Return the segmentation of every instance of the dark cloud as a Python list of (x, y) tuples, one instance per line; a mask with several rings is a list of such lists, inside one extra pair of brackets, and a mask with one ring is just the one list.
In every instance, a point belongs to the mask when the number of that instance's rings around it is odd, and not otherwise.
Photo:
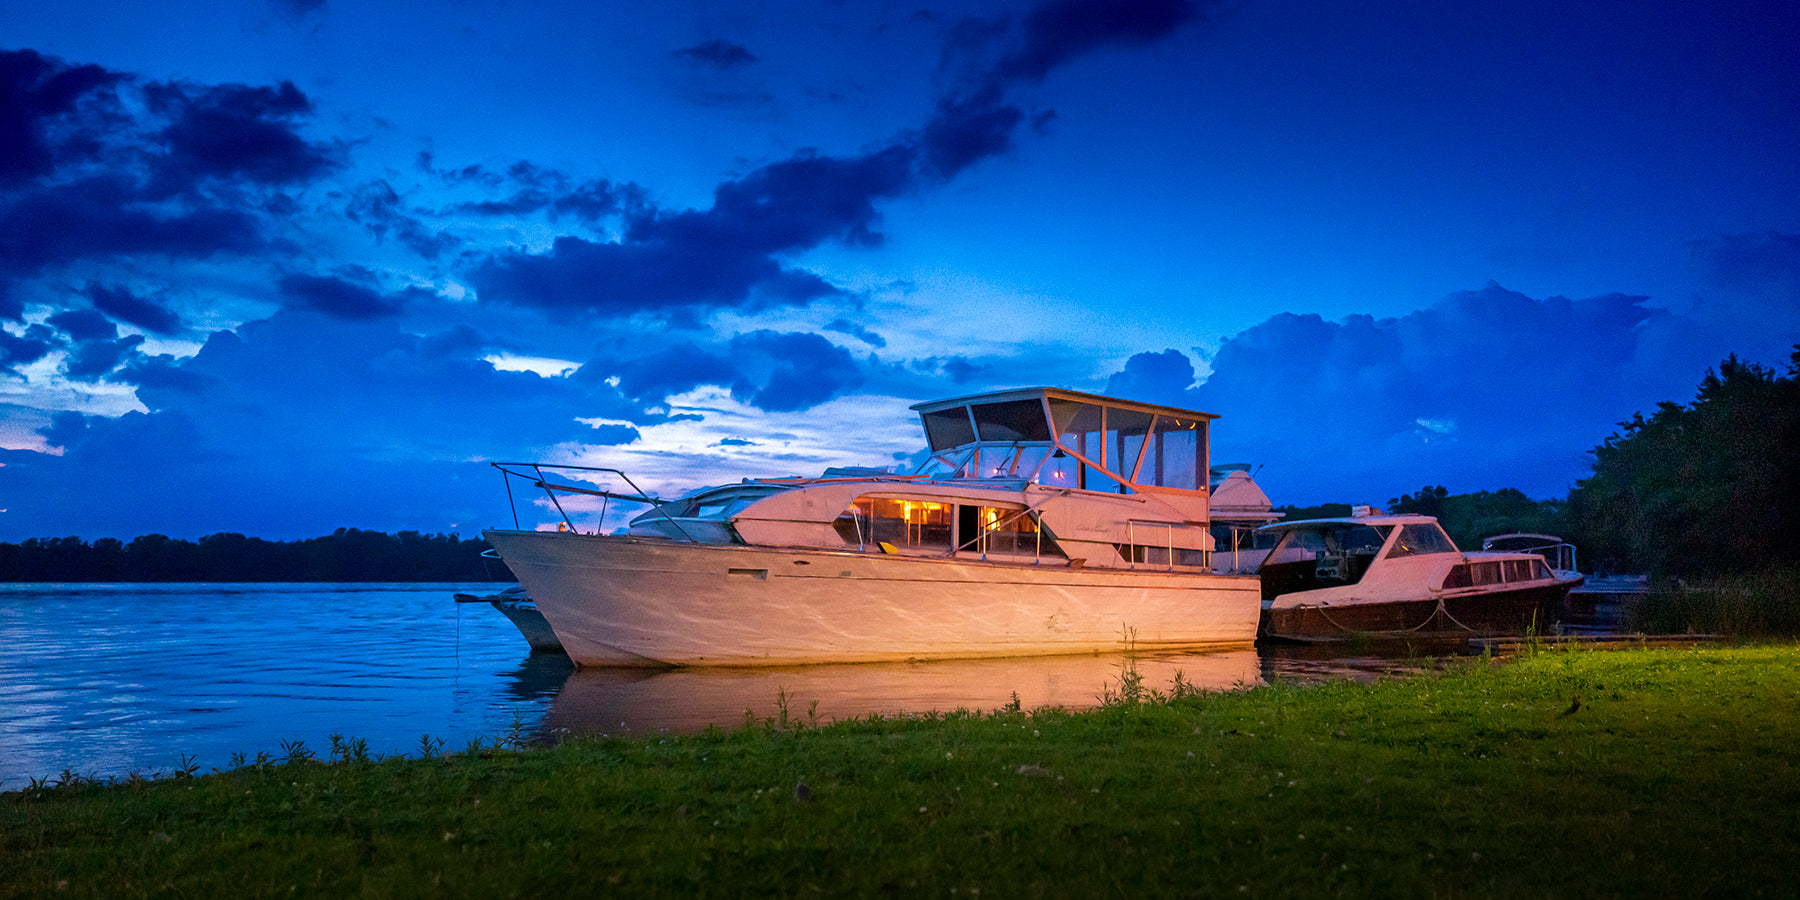
[(1771, 231), (1761, 233), (1730, 235), (1695, 243), (1693, 249), (1710, 281), (1714, 284), (1735, 287), (1768, 288), (1784, 289), (1790, 294), (1800, 286), (1800, 235)]
[(65, 361), (64, 370), (71, 380), (94, 380), (108, 375), (137, 356), (137, 349), (145, 340), (144, 336), (135, 334), (119, 338), (87, 341), (78, 345)]
[(782, 333), (760, 330), (732, 338), (730, 345), (732, 356), (741, 374), (730, 386), (733, 398), (764, 410), (778, 412), (802, 410), (818, 405), (861, 384), (864, 376), (855, 359), (846, 351), (814, 333)]
[(1214, 458), (1240, 458), (1265, 464), (1263, 480), (1278, 503), (1377, 502), (1429, 483), (1460, 491), (1516, 487), (1535, 497), (1561, 496), (1586, 472), (1587, 452), (1633, 412), (1682, 393), (1704, 368), (1706, 351), (1678, 348), (1664, 338), (1684, 328), (1669, 312), (1648, 305), (1646, 298), (1614, 294), (1579, 300), (1556, 297), (1539, 300), (1490, 284), (1482, 290), (1455, 293), (1425, 309), (1393, 319), (1356, 315), (1334, 322), (1309, 314), (1281, 313), (1225, 341), (1212, 359), (1212, 371), (1197, 387), (1188, 357), (1174, 350), (1135, 355), (1107, 384), (1110, 393), (1221, 414), (1213, 430)]
[(737, 401), (769, 411), (795, 411), (818, 405), (862, 384), (867, 376), (861, 363), (844, 349), (817, 334), (758, 330), (709, 345), (688, 341), (659, 346), (642, 355), (612, 351), (585, 364), (575, 379), (591, 383), (613, 379), (622, 397), (645, 406), (659, 405), (669, 397), (706, 385), (726, 386)]
[(912, 150), (896, 144), (858, 157), (840, 158), (806, 152), (717, 187), (711, 209), (668, 213), (646, 208), (632, 212), (620, 242), (603, 243), (567, 236), (557, 239), (548, 254), (513, 252), (492, 257), (474, 273), (473, 280), (484, 299), (545, 308), (583, 308), (611, 315), (684, 306), (726, 307), (769, 303), (802, 304), (841, 292), (818, 277), (786, 266), (777, 255), (813, 247), (828, 240), (865, 245), (878, 244), (876, 200), (897, 195), (910, 186)]
[(371, 288), (349, 282), (339, 278), (301, 274), (289, 274), (279, 279), (278, 288), (281, 295), (296, 304), (348, 320), (364, 320), (397, 315), (403, 307), (402, 299), (383, 294)]
[(461, 243), (454, 235), (432, 228), (421, 217), (406, 209), (398, 193), (384, 180), (363, 185), (351, 191), (344, 208), (344, 217), (362, 226), (379, 241), (394, 238), (426, 260), (435, 260)]
[[(625, 228), (618, 242), (597, 242), (571, 236), (559, 237), (548, 253), (504, 252), (481, 262), (471, 278), (484, 300), (551, 309), (583, 309), (610, 316), (679, 308), (733, 307), (769, 303), (801, 304), (842, 292), (817, 277), (785, 265), (780, 256), (834, 242), (856, 247), (880, 244), (878, 203), (912, 192), (925, 183), (949, 180), (976, 163), (1006, 152), (1027, 114), (1004, 96), (1013, 83), (1040, 79), (1051, 70), (1101, 45), (1154, 42), (1196, 16), (1193, 4), (1168, 0), (1133, 0), (1115, 5), (1060, 1), (1035, 7), (1015, 29), (1000, 21), (966, 20), (952, 29), (951, 43), (965, 49), (978, 45), (1002, 45), (1009, 48), (958, 91), (942, 96), (925, 124), (887, 144), (856, 156), (832, 156), (810, 151), (762, 167), (717, 187), (709, 210), (665, 211), (643, 204), (615, 204), (616, 188), (595, 182), (589, 193), (595, 215), (620, 212)], [(529, 185), (508, 197), (464, 205), (461, 211), (512, 216), (545, 208), (553, 195)], [(698, 58), (731, 58), (737, 46), (715, 41), (682, 51)], [(447, 179), (502, 184), (496, 173), (473, 167), (446, 174)], [(1041, 124), (1054, 114), (1040, 114), (1033, 119)]]
[(717, 68), (726, 69), (744, 66), (757, 62), (757, 58), (743, 46), (720, 38), (674, 51), (676, 56)]
[(882, 348), (886, 346), (886, 340), (880, 335), (859, 324), (843, 318), (838, 318), (833, 320), (825, 326), (826, 330), (851, 336), (856, 338), (873, 347)]
[(84, 292), (96, 309), (114, 319), (158, 335), (171, 336), (183, 331), (183, 324), (179, 315), (164, 305), (138, 296), (123, 287), (89, 284)]
[(490, 190), (509, 190), (506, 196), (457, 202), (445, 208), (441, 213), (502, 217), (527, 216), (542, 212), (553, 222), (566, 215), (586, 224), (593, 225), (607, 218), (644, 205), (644, 191), (636, 185), (616, 185), (602, 178), (577, 182), (565, 173), (527, 161), (519, 161), (508, 167), (503, 174), (479, 165), (437, 174), (448, 184), (474, 184)]
[(18, 368), (35, 362), (47, 356), (59, 343), (52, 332), (42, 326), (32, 326), (22, 335), (14, 335), (0, 328), (0, 372), (16, 372)]
[(941, 178), (950, 178), (976, 162), (1006, 152), (1012, 146), (1012, 135), (1025, 114), (1017, 107), (1000, 102), (998, 90), (987, 90), (965, 100), (944, 98), (921, 133), (920, 141), (930, 169)]
[(588, 377), (617, 377), (619, 391), (627, 398), (646, 404), (660, 403), (668, 395), (684, 392), (704, 384), (728, 384), (736, 379), (736, 369), (723, 354), (707, 350), (690, 341), (661, 346), (644, 355), (626, 358), (614, 353), (605, 361), (584, 365), (581, 375)]
[(92, 158), (98, 138), (93, 131), (101, 122), (92, 115), (80, 116), (77, 109), (85, 102), (110, 98), (110, 90), (126, 78), (95, 65), (71, 66), (28, 49), (15, 51), (0, 50), (0, 149), (0, 186), (13, 185), (48, 174), (68, 160)]
[(146, 202), (137, 192), (134, 184), (120, 177), (98, 176), (0, 199), (0, 275), (30, 276), (45, 267), (98, 257), (144, 255), (199, 259), (221, 252), (247, 253), (268, 247), (260, 220), (245, 210), (199, 202), (170, 205)]
[(1037, 81), (1070, 60), (1102, 46), (1112, 44), (1145, 44), (1160, 40), (1198, 15), (1198, 7), (1189, 0), (1110, 0), (1101, 3), (1090, 0), (1055, 0), (1035, 6), (1023, 19), (1017, 46), (997, 64), (990, 75), (996, 82)]
[(1195, 385), (1196, 372), (1187, 356), (1173, 348), (1159, 353), (1139, 353), (1130, 358), (1122, 371), (1114, 374), (1108, 380), (1105, 390), (1107, 395), (1147, 402), (1178, 406), (1187, 399), (1187, 392)]
[(273, 87), (248, 86), (236, 84), (202, 87), (184, 84), (154, 83), (145, 87), (143, 95), (151, 111), (172, 121), (158, 136), (167, 152), (155, 165), (155, 182), (165, 190), (190, 191), (197, 181), (222, 178), (268, 185), (283, 185), (309, 181), (343, 165), (341, 148), (309, 142), (299, 134), (298, 120), (312, 113), (312, 103), (289, 81)]
[[(466, 328), (427, 335), (408, 334), (392, 319), (348, 320), (303, 309), (291, 309), (211, 336), (197, 354), (187, 359), (137, 357), (122, 374), (137, 379), (139, 399), (150, 411), (115, 418), (60, 413), (43, 437), (63, 455), (6, 451), (0, 486), (12, 513), (0, 525), (46, 534), (134, 536), (149, 528), (182, 537), (230, 529), (272, 537), (312, 537), (342, 526), (437, 531), (499, 523), (505, 514), (505, 496), (482, 459), (534, 456), (579, 434), (590, 443), (633, 440), (636, 427), (612, 425), (585, 434), (576, 419), (594, 416), (637, 425), (667, 420), (624, 399), (607, 384), (496, 370)], [(17, 340), (0, 336), (0, 353)]]
[[(0, 143), (8, 148), (0, 160), (0, 317), (18, 319), (23, 313), (20, 285), (28, 280), (79, 262), (133, 261), (137, 258), (204, 259), (218, 254), (289, 253), (295, 248), (270, 236), (299, 210), (294, 197), (283, 191), (333, 172), (342, 163), (339, 146), (309, 141), (299, 133), (312, 105), (291, 83), (267, 87), (154, 83), (138, 88), (132, 78), (91, 65), (71, 66), (29, 51), (0, 52)], [(117, 300), (115, 316), (150, 330), (178, 327), (167, 317), (121, 293), (102, 295), (95, 303)]]
[(99, 312), (91, 309), (66, 311), (49, 316), (48, 322), (65, 332), (74, 341), (87, 341), (116, 338), (118, 334), (116, 326), (105, 316)]
[(470, 278), (483, 299), (551, 309), (583, 309), (607, 315), (625, 315), (680, 306), (746, 306), (756, 299), (801, 304), (839, 292), (812, 274), (788, 270), (767, 255), (741, 253), (734, 255), (719, 254), (705, 244), (664, 241), (625, 243), (598, 243), (575, 237), (560, 237), (547, 254), (511, 253), (494, 257), (481, 266)]

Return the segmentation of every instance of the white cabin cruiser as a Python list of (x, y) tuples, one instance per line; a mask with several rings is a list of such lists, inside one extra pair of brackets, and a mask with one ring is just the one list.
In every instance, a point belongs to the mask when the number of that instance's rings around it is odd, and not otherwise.
[(1418, 515), (1378, 515), (1359, 507), (1357, 516), (1277, 523), (1259, 530), (1279, 538), (1259, 569), (1264, 607), (1262, 631), (1265, 637), (1298, 640), (1335, 640), (1358, 636), (1461, 638), (1526, 634), (1531, 629), (1547, 630), (1560, 613), (1567, 594), (1583, 580), (1577, 572), (1553, 571), (1540, 554), (1521, 552), (1460, 552), (1433, 517)]
[[(1125, 649), (1154, 650), (1247, 644), (1255, 639), (1260, 597), (1256, 578), (1214, 573), (1208, 509), (1208, 425), (1213, 415), (1050, 388), (1029, 388), (919, 404), (931, 455), (916, 473), (901, 475), (875, 469), (832, 469), (825, 477), (751, 480), (701, 490), (638, 515), (622, 535), (580, 534), (566, 518), (561, 530), (488, 530), (484, 535), (527, 590), (573, 660), (583, 666), (764, 665), (1044, 655)], [(498, 462), (509, 478), (521, 477), (550, 493), (650, 500), (553, 479), (606, 473), (631, 483), (618, 471)]]

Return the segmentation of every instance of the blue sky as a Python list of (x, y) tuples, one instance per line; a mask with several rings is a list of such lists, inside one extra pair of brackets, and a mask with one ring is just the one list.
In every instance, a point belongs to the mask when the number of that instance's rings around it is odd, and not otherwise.
[(295, 539), (346, 527), (468, 532), (511, 521), (493, 459), (553, 460), (620, 467), (654, 491), (905, 460), (922, 441), (910, 403), (1004, 387), (1050, 384), (1214, 411), (1214, 461), (1252, 461), (1276, 503), (1375, 502), (1430, 484), (1561, 497), (1588, 469), (1588, 452), (1634, 412), (1678, 401), (1728, 352), (1783, 369), (1800, 335), (1800, 76), (1787, 58), (1800, 18), (1788, 2), (1474, 3), (1125, 2), (732, 4), (670, 0), (554, 4), (308, 0), (52, 5), (0, 0), (0, 5), (0, 540), (226, 532)]

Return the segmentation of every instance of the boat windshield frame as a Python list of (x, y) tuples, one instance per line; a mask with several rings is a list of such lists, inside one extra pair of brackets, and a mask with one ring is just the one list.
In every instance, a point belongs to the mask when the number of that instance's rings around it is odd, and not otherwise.
[(953, 479), (1020, 479), (1049, 486), (1109, 493), (1136, 493), (1143, 490), (1183, 492), (1204, 495), (1210, 494), (1209, 423), (1217, 415), (1050, 388), (1029, 388), (919, 404), (911, 407), (920, 414), (931, 455), (915, 470), (918, 476)]

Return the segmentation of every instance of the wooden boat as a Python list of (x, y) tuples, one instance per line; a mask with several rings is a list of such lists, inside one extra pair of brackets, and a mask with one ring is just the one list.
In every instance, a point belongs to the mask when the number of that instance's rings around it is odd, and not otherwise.
[[(615, 469), (498, 462), (500, 470), (557, 496), (585, 493), (652, 504), (623, 534), (581, 534), (566, 517), (558, 530), (490, 530), (483, 533), (527, 590), (573, 660), (583, 666), (768, 665), (1066, 654), (1135, 648), (1144, 651), (1248, 644), (1255, 638), (1259, 598), (1256, 578), (1214, 573), (1207, 490), (1209, 414), (1049, 388), (1031, 388), (918, 404), (931, 455), (918, 471), (902, 475), (874, 469), (833, 470), (818, 478), (750, 480), (704, 489), (675, 501), (654, 502)], [(595, 486), (612, 477), (630, 491)]]
[(1278, 539), (1260, 568), (1263, 602), (1262, 635), (1270, 638), (1313, 641), (1366, 637), (1460, 639), (1548, 632), (1560, 616), (1564, 599), (1582, 579), (1577, 572), (1552, 570), (1541, 554), (1522, 552), (1461, 552), (1432, 517), (1417, 515), (1378, 515), (1360, 507), (1356, 516), (1277, 523), (1259, 530)]

